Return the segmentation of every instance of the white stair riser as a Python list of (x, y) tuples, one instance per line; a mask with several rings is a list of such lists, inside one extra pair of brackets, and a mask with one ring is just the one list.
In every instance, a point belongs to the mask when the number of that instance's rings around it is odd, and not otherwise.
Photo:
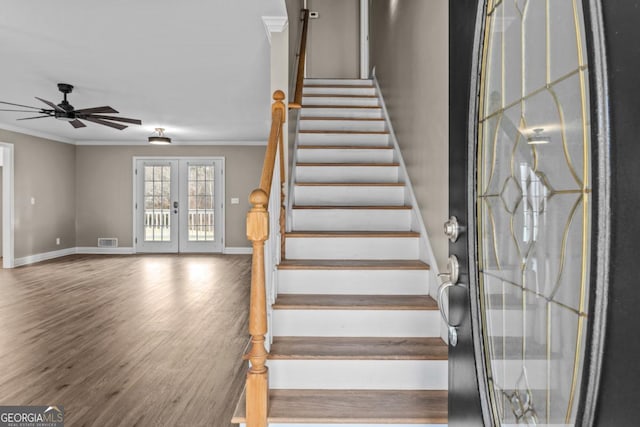
[(392, 206), (404, 205), (405, 199), (404, 187), (398, 186), (295, 186), (294, 191), (294, 201), (296, 205), (341, 205), (345, 206), (354, 205), (394, 205)]
[(304, 85), (325, 85), (336, 86), (345, 85), (349, 86), (356, 85), (369, 86), (373, 87), (373, 81), (369, 79), (329, 79), (309, 78), (305, 78), (304, 81)]
[(301, 120), (299, 130), (336, 130), (347, 131), (382, 131), (386, 130), (386, 124), (384, 121), (370, 120)]
[(429, 270), (279, 270), (278, 275), (278, 292), (289, 294), (376, 295), (424, 295), (429, 293)]
[(298, 139), (300, 145), (314, 145), (359, 146), (365, 145), (382, 146), (389, 146), (389, 134), (351, 134), (329, 133), (300, 133)]
[(292, 214), (293, 230), (328, 231), (334, 230), (339, 231), (410, 231), (411, 225), (411, 211), (407, 209), (398, 210), (386, 209), (375, 210), (371, 209), (293, 209)]
[(269, 386), (273, 389), (349, 389), (426, 390), (444, 390), (448, 388), (448, 378), (447, 361), (419, 360), (269, 360)]
[(369, 87), (365, 86), (361, 87), (310, 87), (308, 86), (303, 88), (303, 95), (314, 94), (358, 95), (376, 95), (376, 90), (374, 86)]
[(347, 163), (352, 162), (368, 162), (372, 163), (385, 162), (393, 162), (393, 150), (389, 149), (319, 149), (321, 148), (306, 149), (299, 147), (297, 153), (297, 161), (302, 163), (307, 162)]
[(398, 183), (398, 166), (296, 166), (296, 180), (302, 182), (332, 182), (336, 183), (351, 182), (357, 182), (368, 183), (370, 182), (393, 183)]
[(419, 255), (419, 238), (373, 237), (343, 237), (327, 238), (323, 237), (317, 238), (308, 237), (296, 238), (286, 237), (286, 259), (348, 259), (363, 260), (370, 259), (416, 260)]
[(335, 96), (337, 97), (313, 96), (303, 96), (303, 105), (320, 106), (378, 106), (380, 101), (376, 98), (370, 97), (343, 97)]
[(383, 118), (382, 111), (380, 108), (315, 108), (303, 107), (301, 113), (301, 117), (333, 117), (356, 118)]
[(438, 310), (304, 310), (274, 309), (273, 314), (273, 336), (311, 336), (334, 337), (435, 337), (440, 336), (440, 314)]

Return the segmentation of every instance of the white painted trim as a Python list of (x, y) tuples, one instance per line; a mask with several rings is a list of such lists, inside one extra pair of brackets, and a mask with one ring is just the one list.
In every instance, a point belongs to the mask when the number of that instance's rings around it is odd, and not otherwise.
[(369, 54), (369, 0), (360, 0), (360, 79), (369, 79), (369, 61), (370, 63)]
[[(267, 140), (193, 140), (177, 141), (173, 138), (171, 146), (267, 146)], [(150, 144), (145, 140), (93, 140), (86, 140), (82, 141), (76, 141), (74, 144), (78, 146), (147, 146)]]
[(74, 247), (53, 251), (37, 254), (27, 256), (15, 259), (15, 267), (27, 265), (52, 259), (66, 256), (76, 254), (76, 248)]
[(3, 213), (2, 218), (3, 241), (1, 242), (3, 250), (3, 268), (11, 268), (15, 267), (15, 225), (14, 182), (14, 144), (0, 143), (0, 150), (2, 154), (3, 191), (3, 195), (0, 207)]
[(50, 133), (33, 130), (1, 122), (0, 121), (0, 129), (24, 134), (46, 139), (52, 140), (56, 142), (71, 144), (75, 144), (75, 141), (71, 139), (55, 135)]
[(284, 32), (288, 27), (288, 16), (263, 16), (262, 19), (267, 35), (269, 41), (271, 44), (271, 33), (273, 32), (277, 33)]
[(232, 255), (243, 255), (247, 254), (248, 255), (253, 253), (252, 248), (253, 247), (224, 247), (222, 252), (223, 254)]
[(92, 247), (76, 247), (76, 254), (114, 254), (125, 255), (134, 254), (135, 252), (134, 247), (118, 247), (114, 248)]

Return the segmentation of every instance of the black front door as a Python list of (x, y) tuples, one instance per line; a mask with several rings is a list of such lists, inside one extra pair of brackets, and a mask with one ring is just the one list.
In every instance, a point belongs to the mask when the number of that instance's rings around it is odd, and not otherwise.
[(458, 236), (451, 232), (450, 266), (457, 265), (460, 273), (441, 286), (441, 295), (449, 295), (450, 390), (448, 423), (453, 426), (552, 425), (592, 425), (602, 356), (609, 246), (607, 219), (608, 209), (607, 174), (609, 152), (603, 83), (604, 61), (600, 13), (595, 1), (549, 0), (458, 0), (450, 2), (450, 214), (457, 219)]

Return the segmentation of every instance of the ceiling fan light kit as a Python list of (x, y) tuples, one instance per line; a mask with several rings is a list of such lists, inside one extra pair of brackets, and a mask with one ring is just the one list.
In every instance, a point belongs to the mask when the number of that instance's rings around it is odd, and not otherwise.
[(31, 117), (21, 118), (16, 120), (27, 120), (51, 117), (59, 120), (68, 122), (75, 128), (87, 127), (81, 120), (88, 121), (120, 130), (127, 128), (128, 126), (117, 122), (140, 125), (142, 124), (141, 120), (107, 115), (104, 114), (118, 114), (118, 111), (109, 106), (95, 107), (76, 110), (67, 100), (67, 95), (71, 93), (73, 89), (72, 85), (64, 83), (58, 83), (58, 90), (63, 93), (64, 98), (60, 105), (38, 97), (34, 97), (51, 108), (41, 108), (1, 101), (0, 104), (10, 105), (15, 107), (28, 108), (32, 110), (15, 110), (4, 109), (0, 111), (29, 112), (40, 115)]
[(171, 144), (171, 138), (165, 136), (164, 133), (164, 128), (156, 128), (155, 130), (157, 134), (148, 137), (148, 141), (150, 144), (159, 145), (166, 145)]

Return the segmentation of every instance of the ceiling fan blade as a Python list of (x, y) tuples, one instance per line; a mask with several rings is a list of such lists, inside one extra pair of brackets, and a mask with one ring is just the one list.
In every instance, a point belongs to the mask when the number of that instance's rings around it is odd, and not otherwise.
[(100, 119), (91, 117), (92, 116), (87, 116), (82, 119), (89, 121), (99, 124), (122, 130), (128, 127), (127, 126), (116, 123), (112, 123), (105, 120)]
[(117, 121), (134, 124), (141, 125), (142, 121), (138, 119), (134, 119), (121, 117), (115, 117), (100, 115), (92, 114), (87, 117), (90, 117), (100, 119), (104, 119), (113, 121)]
[(19, 118), (15, 120), (25, 120), (36, 119), (40, 118), (51, 117), (50, 115), (41, 115), (39, 116), (30, 117), (24, 118)]
[(75, 128), (79, 128), (86, 127), (86, 125), (82, 122), (79, 120), (75, 119), (75, 120), (68, 122)]
[(28, 106), (20, 104), (12, 103), (8, 102), (0, 101), (1, 104), (3, 104), (15, 106), (21, 107), (34, 109), (36, 110), (40, 110), (40, 108), (36, 107)]
[(35, 97), (35, 98), (51, 107), (55, 110), (61, 112), (65, 112), (65, 113), (67, 112), (52, 102), (48, 101), (38, 97)]
[(75, 110), (76, 115), (77, 114), (83, 114), (104, 113), (117, 113), (119, 112), (109, 106), (101, 106), (103, 107), (98, 107), (90, 108)]
[(47, 111), (53, 111), (51, 110), (40, 109), (40, 111), (24, 110), (20, 110), (4, 109), (0, 109), (0, 111), (15, 112), (20, 112), (39, 113), (47, 113), (48, 115)]

